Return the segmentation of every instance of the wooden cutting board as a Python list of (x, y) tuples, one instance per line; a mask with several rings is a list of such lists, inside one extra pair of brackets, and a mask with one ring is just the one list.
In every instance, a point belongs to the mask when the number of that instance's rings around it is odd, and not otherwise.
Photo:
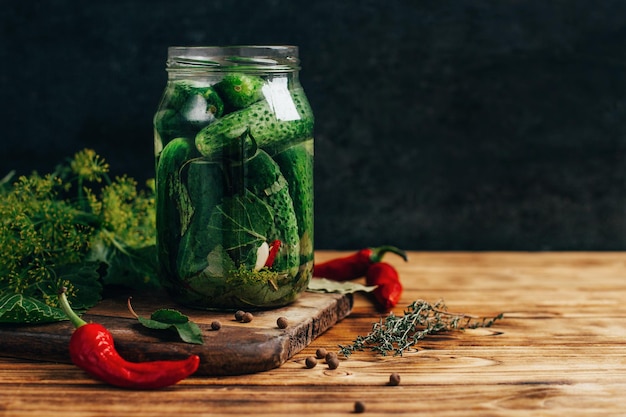
[[(304, 348), (318, 336), (349, 314), (352, 308), (352, 295), (305, 292), (295, 303), (282, 308), (253, 312), (254, 318), (249, 324), (236, 321), (232, 312), (210, 312), (187, 309), (175, 304), (163, 294), (129, 294), (107, 298), (82, 316), (87, 322), (97, 322), (105, 326), (113, 335), (117, 351), (126, 359), (132, 361), (142, 361), (183, 358), (191, 354), (197, 354), (202, 359), (197, 374), (210, 376), (250, 374), (276, 368)], [(0, 326), (0, 355), (17, 358), (70, 363), (68, 344), (74, 328), (68, 321), (41, 325), (23, 326)], [(187, 315), (203, 330), (204, 345), (184, 344), (173, 331), (153, 330), (143, 327), (130, 313), (127, 307), (127, 298), (131, 295), (133, 308), (139, 316), (148, 318), (153, 311), (162, 308), (173, 308)], [(287, 317), (289, 324), (285, 329), (279, 329), (275, 321), (282, 316)], [(211, 323), (218, 319), (222, 326), (220, 330), (211, 330)]]

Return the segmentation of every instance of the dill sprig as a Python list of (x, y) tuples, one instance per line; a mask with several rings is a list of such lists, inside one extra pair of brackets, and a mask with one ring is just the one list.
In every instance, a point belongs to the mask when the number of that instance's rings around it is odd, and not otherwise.
[(19, 322), (52, 321), (64, 317), (58, 306), (56, 291), (62, 286), (68, 288), (68, 296), (72, 297), (74, 305), (88, 308), (100, 299), (101, 281), (106, 284), (118, 277), (128, 284), (137, 275), (136, 281), (143, 283), (156, 281), (155, 262), (155, 210), (154, 187), (140, 191), (132, 178), (124, 176), (110, 180), (108, 163), (90, 148), (78, 152), (64, 164), (59, 165), (52, 173), (41, 175), (36, 172), (20, 176), (13, 182), (14, 171), (0, 180), (0, 307), (0, 322)]
[(449, 312), (443, 300), (432, 304), (422, 300), (418, 300), (411, 303), (404, 312), (404, 316), (397, 316), (392, 312), (372, 325), (372, 330), (365, 336), (359, 336), (349, 345), (339, 345), (340, 352), (347, 357), (356, 351), (362, 351), (369, 350), (385, 356), (393, 352), (394, 356), (401, 355), (429, 335), (442, 332), (486, 327), (490, 327), (494, 322), (503, 318), (503, 314), (488, 318)]
[(11, 191), (3, 194), (0, 206), (0, 251), (3, 260), (0, 269), (1, 280), (16, 293), (23, 293), (39, 284), (54, 278), (54, 269), (58, 266), (80, 262), (84, 253), (87, 249), (94, 229), (81, 221), (76, 221), (79, 211), (66, 201), (57, 199), (58, 191), (62, 183), (60, 179), (50, 174), (42, 177), (35, 173), (28, 177), (22, 176), (15, 182)]

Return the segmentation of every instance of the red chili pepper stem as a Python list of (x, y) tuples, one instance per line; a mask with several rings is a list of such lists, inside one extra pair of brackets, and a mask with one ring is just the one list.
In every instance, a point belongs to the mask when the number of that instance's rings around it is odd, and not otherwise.
[(74, 312), (70, 306), (66, 296), (67, 287), (62, 287), (59, 293), (59, 298), (60, 306), (68, 318), (75, 328), (78, 328), (82, 326), (88, 323), (85, 321)]
[(371, 253), (369, 257), (371, 263), (375, 263), (381, 261), (385, 253), (390, 252), (395, 254), (401, 257), (404, 261), (408, 261), (407, 255), (405, 251), (394, 246), (386, 245), (377, 247), (370, 248)]

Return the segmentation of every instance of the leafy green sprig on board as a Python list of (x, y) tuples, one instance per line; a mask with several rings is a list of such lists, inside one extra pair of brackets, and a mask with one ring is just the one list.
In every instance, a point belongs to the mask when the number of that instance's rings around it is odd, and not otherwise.
[(103, 284), (123, 284), (129, 286), (158, 286), (155, 270), (156, 257), (155, 242), (155, 207), (153, 182), (144, 190), (138, 190), (136, 181), (126, 176), (117, 177), (112, 180), (109, 176), (109, 164), (91, 149), (85, 149), (75, 154), (66, 164), (59, 165), (52, 173), (41, 175), (36, 172), (21, 176), (12, 182), (15, 173), (10, 173), (0, 181), (0, 323), (31, 323), (64, 320), (65, 316), (57, 303), (57, 289), (65, 285), (73, 306), (79, 310), (85, 310), (100, 301)]

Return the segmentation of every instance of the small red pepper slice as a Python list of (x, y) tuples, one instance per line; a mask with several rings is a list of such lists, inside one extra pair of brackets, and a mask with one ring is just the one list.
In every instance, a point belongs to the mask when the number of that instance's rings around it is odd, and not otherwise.
[(373, 294), (379, 306), (387, 312), (397, 305), (402, 294), (403, 288), (397, 270), (390, 264), (382, 262), (378, 262), (371, 265), (368, 269), (366, 275), (366, 284), (369, 286), (378, 286), (373, 290)]
[(60, 305), (76, 329), (72, 334), (69, 345), (70, 356), (74, 364), (92, 376), (115, 386), (134, 389), (158, 389), (172, 385), (189, 376), (198, 369), (200, 358), (196, 355), (191, 355), (187, 358), (182, 360), (166, 360), (137, 363), (127, 361), (121, 357), (115, 349), (113, 337), (105, 327), (96, 323), (87, 323), (74, 312), (69, 305), (63, 289), (59, 295)]
[(389, 252), (394, 253), (401, 257), (407, 262), (407, 257), (406, 252), (393, 246), (384, 246), (369, 248), (365, 248), (353, 254), (347, 256), (334, 259), (314, 265), (313, 276), (339, 281), (344, 281), (356, 279), (365, 276), (369, 267), (374, 263), (381, 261), (385, 253)]
[(279, 240), (274, 240), (270, 245), (268, 258), (267, 259), (264, 265), (264, 267), (270, 268), (273, 264), (277, 255), (281, 245), (281, 241)]

